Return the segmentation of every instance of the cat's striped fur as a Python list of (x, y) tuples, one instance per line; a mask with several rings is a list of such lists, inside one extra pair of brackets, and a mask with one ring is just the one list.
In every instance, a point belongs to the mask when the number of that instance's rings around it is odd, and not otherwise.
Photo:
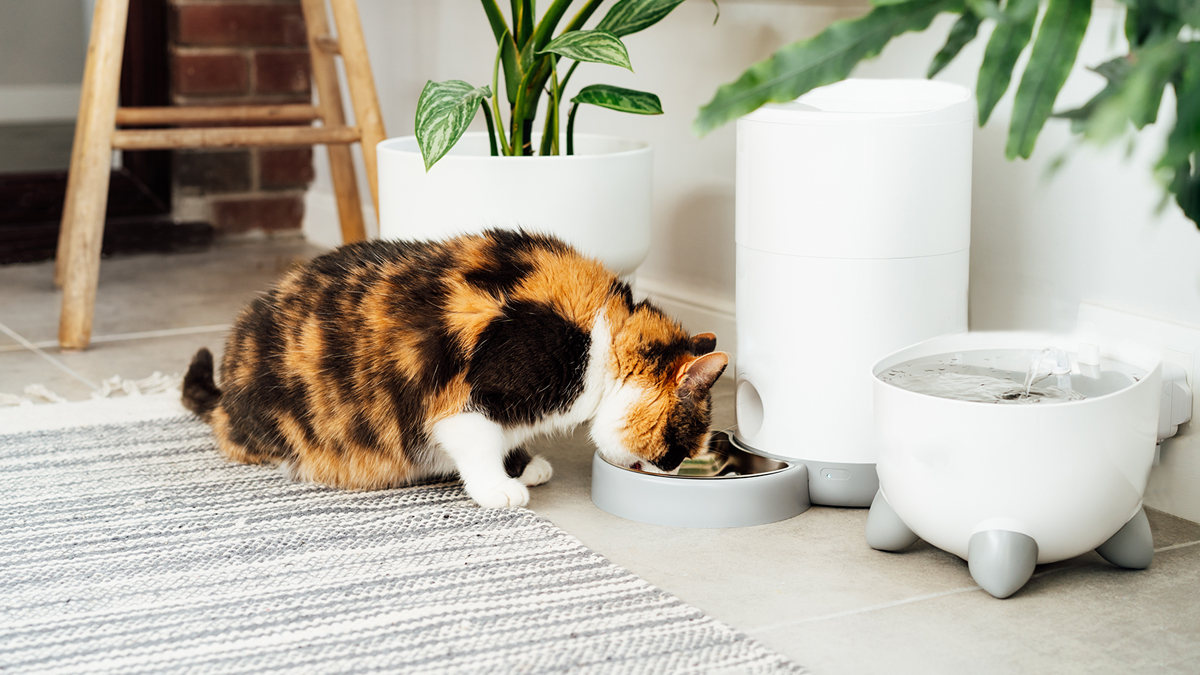
[(183, 403), (213, 425), (221, 451), (236, 462), (285, 464), (296, 478), (349, 488), (375, 488), (399, 485), (439, 474), (460, 473), (469, 494), (484, 506), (524, 505), (528, 499), (527, 486), (549, 479), (550, 468), (543, 458), (530, 459), (521, 446), (535, 434), (564, 430), (591, 420), (591, 435), (601, 453), (614, 462), (669, 472), (706, 445), (710, 420), (709, 389), (729, 361), (710, 333), (692, 337), (649, 302), (633, 303), (630, 287), (602, 266), (552, 237), (497, 230), (438, 242), (365, 242), (342, 247), (296, 268), (244, 310), (227, 338), (219, 389), (214, 381), (211, 353), (201, 349), (185, 377)]

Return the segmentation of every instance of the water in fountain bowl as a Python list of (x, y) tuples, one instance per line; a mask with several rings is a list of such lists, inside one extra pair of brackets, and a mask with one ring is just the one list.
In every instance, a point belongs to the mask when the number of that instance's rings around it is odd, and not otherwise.
[(1133, 366), (1110, 359), (1101, 359), (1099, 365), (1078, 364), (1075, 353), (1065, 354), (1074, 366), (1068, 376), (1057, 376), (1050, 373), (1049, 364), (1042, 365), (1048, 350), (974, 350), (919, 358), (896, 365), (880, 374), (879, 379), (895, 386), (918, 393), (950, 399), (995, 404), (1049, 404), (1083, 400), (1113, 393), (1130, 386), (1142, 377), (1143, 373)]

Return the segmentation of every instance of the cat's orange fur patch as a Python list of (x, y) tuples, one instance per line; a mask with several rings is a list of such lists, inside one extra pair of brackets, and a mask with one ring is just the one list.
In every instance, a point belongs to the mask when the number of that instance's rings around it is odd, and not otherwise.
[(530, 255), (534, 270), (523, 282), (514, 294), (515, 299), (547, 302), (586, 331), (590, 331), (599, 310), (607, 305), (610, 297), (610, 286), (616, 279), (614, 275), (596, 260), (577, 255), (568, 255), (539, 248)]
[(498, 301), (489, 295), (480, 294), (459, 278), (449, 283), (450, 293), (445, 309), (448, 330), (453, 333), (464, 350), (468, 350), (478, 341), (478, 337), (491, 322), (502, 315), (502, 310)]

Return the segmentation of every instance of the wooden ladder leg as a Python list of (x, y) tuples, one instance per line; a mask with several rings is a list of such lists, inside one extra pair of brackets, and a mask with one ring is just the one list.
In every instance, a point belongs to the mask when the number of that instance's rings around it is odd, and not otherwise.
[(97, 0), (94, 11), (68, 183), (57, 266), (62, 272), (63, 297), (59, 331), (60, 346), (65, 349), (85, 349), (90, 342), (112, 156), (112, 138), (118, 101), (120, 75), (129, 0)]
[(347, 83), (355, 116), (355, 121), (361, 132), (361, 143), (370, 187), (377, 217), (379, 213), (379, 198), (376, 157), (376, 145), (386, 139), (385, 132), (358, 11), (356, 0), (330, 0), (338, 35), (338, 40), (347, 76)]
[[(325, 0), (302, 0), (313, 73), (318, 95), (318, 106), (324, 126), (344, 126), (345, 118), (334, 55), (336, 43), (331, 39), (326, 12)], [(343, 144), (327, 144), (331, 175), (338, 211), (343, 245), (366, 239), (366, 231), (350, 145)]]
[[(61, 289), (64, 283), (68, 256), (68, 245), (72, 237), (72, 227), (75, 221), (75, 200), (81, 184), (75, 177), (81, 173), (75, 170), (84, 162), (84, 132), (85, 125), (79, 122), (83, 115), (81, 110), (76, 121), (63, 210), (56, 249), (54, 277), (55, 287)], [(81, 89), (81, 104), (90, 98), (92, 85), (85, 77)]]

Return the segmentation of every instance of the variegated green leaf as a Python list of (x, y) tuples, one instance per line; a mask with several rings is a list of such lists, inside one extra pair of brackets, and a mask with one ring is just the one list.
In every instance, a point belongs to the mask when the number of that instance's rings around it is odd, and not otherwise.
[(570, 102), (594, 105), (613, 110), (637, 114), (645, 114), (650, 115), (663, 113), (660, 100), (655, 94), (608, 85), (590, 85), (580, 90), (576, 96), (572, 98)]
[(860, 61), (877, 55), (892, 38), (905, 32), (925, 30), (937, 14), (943, 11), (959, 11), (964, 0), (913, 0), (905, 3), (874, 8), (863, 17), (834, 23), (819, 35), (784, 46), (767, 59), (751, 66), (734, 82), (721, 86), (711, 101), (702, 107), (693, 125), (693, 132), (700, 136), (767, 103), (791, 101), (813, 88), (837, 82), (845, 78)]
[(985, 124), (997, 103), (1004, 94), (1011, 81), (1013, 69), (1020, 54), (1029, 42), (1036, 19), (1036, 8), (1039, 0), (1009, 0), (1004, 12), (1012, 17), (1025, 16), (1025, 20), (1004, 22), (998, 22), (988, 42), (978, 76), (976, 90), (980, 127)]
[(611, 8), (597, 25), (597, 29), (608, 31), (619, 37), (641, 31), (653, 25), (665, 17), (679, 5), (684, 0), (620, 0)]
[(549, 42), (538, 54), (552, 53), (578, 61), (608, 64), (619, 66), (632, 70), (626, 47), (617, 36), (605, 30), (580, 30), (566, 33)]
[(1005, 155), (1010, 159), (1017, 157), (1030, 158), (1038, 136), (1052, 110), (1054, 102), (1074, 63), (1091, 15), (1092, 0), (1050, 0), (1045, 15), (1039, 27), (1029, 60), (1016, 93)]
[(928, 69), (927, 78), (933, 78), (955, 58), (966, 44), (975, 39), (982, 19), (977, 15), (969, 10), (965, 10), (952, 28), (945, 44), (934, 57)]
[(415, 133), (427, 171), (459, 140), (472, 120), (482, 100), (492, 95), (489, 87), (474, 87), (461, 79), (444, 82), (427, 81), (418, 101), (415, 128)]

